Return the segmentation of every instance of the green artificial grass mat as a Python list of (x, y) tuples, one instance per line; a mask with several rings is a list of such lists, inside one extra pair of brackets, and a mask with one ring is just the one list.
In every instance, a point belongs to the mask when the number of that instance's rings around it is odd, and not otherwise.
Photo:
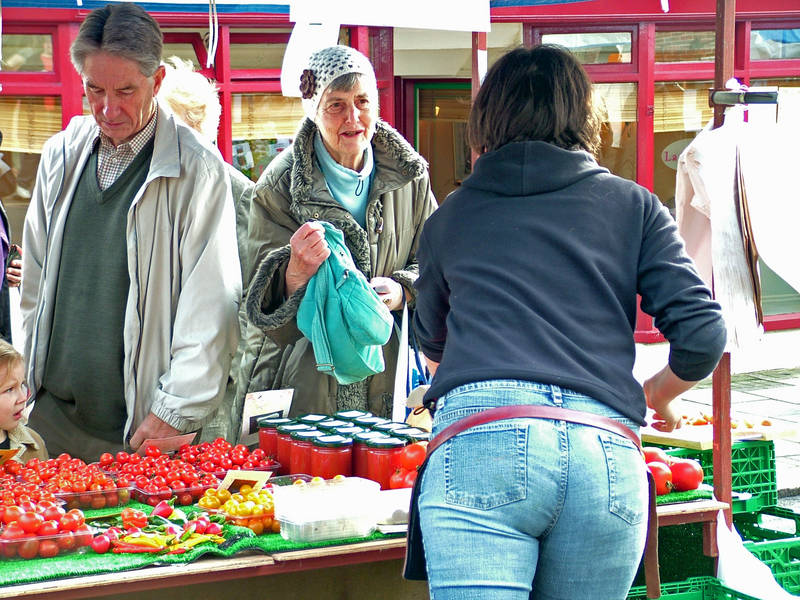
[(685, 502), (693, 501), (703, 499), (710, 499), (714, 496), (712, 490), (700, 489), (695, 490), (678, 492), (671, 492), (667, 494), (656, 496), (656, 504), (658, 505)]
[[(319, 547), (332, 546), (398, 537), (405, 534), (385, 535), (377, 532), (365, 537), (324, 541), (312, 543), (290, 542), (275, 533), (256, 536), (250, 529), (225, 524), (222, 532), (227, 541), (220, 545), (210, 542), (202, 543), (182, 554), (116, 554), (112, 553), (96, 554), (89, 548), (48, 558), (22, 559), (18, 557), (10, 559), (0, 558), (0, 586), (39, 582), (48, 580), (91, 575), (137, 569), (153, 565), (172, 565), (192, 562), (202, 556), (229, 557), (246, 550), (255, 550), (268, 554)], [(87, 518), (104, 516), (121, 511), (121, 507), (85, 511)], [(149, 513), (153, 507), (134, 502), (125, 506), (139, 509)], [(181, 509), (190, 509), (196, 507), (188, 506)]]

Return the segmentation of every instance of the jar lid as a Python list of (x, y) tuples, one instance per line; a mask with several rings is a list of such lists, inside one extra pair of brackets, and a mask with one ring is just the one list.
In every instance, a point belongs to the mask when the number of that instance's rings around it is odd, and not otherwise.
[(336, 412), (333, 416), (334, 418), (348, 421), (352, 421), (359, 417), (372, 416), (372, 413), (364, 411), (356, 410), (345, 410)]
[(368, 448), (381, 448), (385, 449), (398, 448), (407, 445), (407, 440), (389, 436), (369, 439), (365, 442)]
[(294, 431), (314, 429), (314, 427), (308, 424), (292, 421), (292, 422), (280, 425), (277, 428), (278, 433), (283, 434), (289, 434)]
[(297, 422), (310, 424), (314, 425), (329, 418), (329, 415), (319, 414), (305, 414), (296, 418)]
[(382, 437), (391, 437), (384, 433), (368, 429), (360, 433), (354, 434), (354, 441), (360, 443), (365, 443), (370, 439), (374, 439)]
[(329, 418), (316, 424), (317, 428), (324, 430), (329, 431), (337, 427), (351, 425), (354, 423), (347, 421), (345, 421), (338, 419)]
[(373, 415), (367, 415), (369, 416), (360, 417), (353, 420), (354, 424), (367, 427), (373, 427), (378, 424), (385, 423), (389, 422), (391, 420), (380, 417)]
[(412, 427), (407, 427), (400, 429), (396, 429), (391, 432), (393, 436), (395, 436), (403, 438), (413, 442), (428, 441), (431, 439), (431, 432), (424, 431), (424, 430)]
[(383, 432), (388, 433), (392, 432), (398, 429), (404, 429), (408, 428), (408, 424), (404, 423), (389, 421), (385, 423), (380, 423), (373, 426), (372, 429)]
[(257, 420), (257, 424), (259, 428), (276, 428), (280, 425), (287, 424), (293, 422), (293, 420), (288, 418), (274, 417), (264, 417)]
[(290, 432), (290, 435), (293, 440), (312, 441), (316, 437), (320, 436), (325, 435), (325, 433), (313, 428), (311, 429), (298, 430)]
[(352, 439), (339, 435), (323, 435), (314, 439), (312, 443), (316, 446), (325, 447), (347, 447), (352, 445), (353, 441)]
[(352, 437), (359, 433), (367, 431), (365, 428), (354, 425), (345, 425), (347, 426), (337, 427), (332, 429), (331, 432), (340, 435), (347, 437)]

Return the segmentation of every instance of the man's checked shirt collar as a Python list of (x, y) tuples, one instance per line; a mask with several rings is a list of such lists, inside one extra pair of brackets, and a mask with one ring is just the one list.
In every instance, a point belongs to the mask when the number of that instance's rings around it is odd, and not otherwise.
[(144, 128), (129, 140), (115, 147), (109, 138), (98, 127), (100, 143), (98, 156), (97, 177), (100, 188), (104, 190), (111, 186), (116, 180), (134, 160), (138, 154), (152, 138), (155, 132), (157, 121), (157, 109)]

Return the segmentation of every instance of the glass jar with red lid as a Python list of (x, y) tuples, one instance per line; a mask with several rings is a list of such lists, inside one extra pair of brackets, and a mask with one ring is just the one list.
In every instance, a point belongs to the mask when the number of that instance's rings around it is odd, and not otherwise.
[(293, 421), (277, 426), (276, 453), (277, 461), (281, 464), (281, 468), (277, 473), (284, 475), (289, 473), (289, 464), (291, 453), (291, 433), (295, 431), (315, 429), (310, 425)]
[(306, 430), (297, 430), (290, 433), (291, 440), (289, 462), (289, 474), (311, 474), (311, 458), (312, 442), (316, 438), (326, 434), (316, 429), (308, 429)]
[(338, 475), (348, 476), (352, 475), (352, 451), (353, 439), (340, 435), (325, 435), (314, 438), (312, 444), (310, 462), (310, 475), (330, 479)]
[(396, 468), (397, 462), (397, 456), (403, 447), (407, 445), (407, 440), (386, 436), (387, 437), (369, 439), (366, 443), (367, 447), (366, 451), (367, 465), (367, 478), (377, 482), (381, 485), (381, 489), (389, 489), (389, 481)]
[(360, 433), (356, 433), (353, 437), (353, 448), (352, 452), (353, 462), (353, 475), (357, 477), (367, 478), (367, 440), (385, 437), (390, 437), (380, 432), (371, 430), (367, 430)]
[(268, 417), (257, 420), (258, 429), (259, 448), (265, 451), (265, 456), (275, 459), (277, 456), (277, 426), (293, 422), (290, 418)]

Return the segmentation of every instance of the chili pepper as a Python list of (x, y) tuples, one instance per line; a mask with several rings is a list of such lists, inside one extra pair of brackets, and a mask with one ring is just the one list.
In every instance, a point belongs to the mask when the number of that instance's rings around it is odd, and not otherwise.
[(172, 514), (173, 510), (173, 506), (171, 502), (167, 500), (162, 500), (154, 507), (151, 513), (151, 516), (156, 516), (166, 518)]
[(178, 541), (183, 542), (189, 539), (195, 532), (196, 528), (195, 524), (192, 524), (186, 528), (183, 533), (180, 537)]
[(112, 549), (112, 552), (117, 553), (155, 553), (160, 552), (163, 548), (152, 547), (130, 544), (121, 544), (117, 543)]

